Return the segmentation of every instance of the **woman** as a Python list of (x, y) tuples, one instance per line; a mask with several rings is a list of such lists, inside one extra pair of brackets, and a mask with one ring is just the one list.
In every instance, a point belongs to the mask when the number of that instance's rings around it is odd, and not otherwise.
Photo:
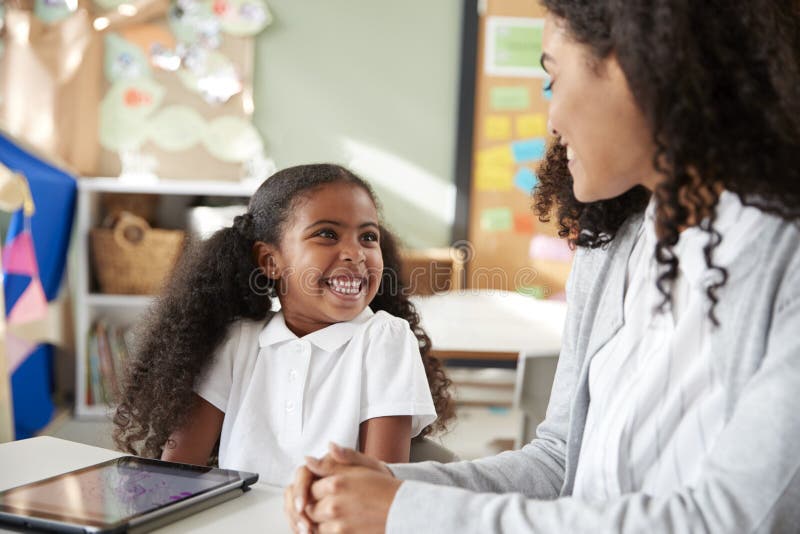
[(543, 0), (550, 13), (545, 25), (543, 64), (552, 77), (551, 128), (557, 139), (541, 169), (535, 204), (540, 216), (555, 213), (563, 236), (578, 248), (568, 288), (568, 316), (550, 406), (535, 440), (521, 450), (472, 462), (386, 466), (349, 450), (332, 449), (323, 461), (308, 461), (286, 493), (286, 509), (296, 530), (422, 532), (796, 532), (800, 530), (800, 415), (795, 397), (800, 388), (800, 113), (800, 8), (795, 0), (728, 0), (722, 3), (661, 0)]

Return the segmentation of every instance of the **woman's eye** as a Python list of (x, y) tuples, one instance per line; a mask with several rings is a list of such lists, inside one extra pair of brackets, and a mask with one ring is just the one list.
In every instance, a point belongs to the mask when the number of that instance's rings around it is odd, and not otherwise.
[(551, 92), (553, 89), (554, 85), (554, 81), (551, 79), (550, 79), (543, 88), (545, 92)]

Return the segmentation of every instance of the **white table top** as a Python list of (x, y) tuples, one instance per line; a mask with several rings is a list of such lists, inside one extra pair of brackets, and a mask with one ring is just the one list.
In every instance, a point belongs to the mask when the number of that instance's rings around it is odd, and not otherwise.
[[(39, 437), (30, 439), (0, 444), (0, 490), (9, 488), (97, 463), (124, 455), (118, 452), (50, 437)], [(280, 534), (292, 532), (283, 513), (282, 489), (260, 484), (255, 484), (250, 491), (241, 496), (178, 521), (155, 531), (161, 533), (177, 533), (190, 532), (207, 533), (260, 531)]]
[(566, 315), (566, 306), (565, 302), (540, 300), (514, 292), (491, 290), (466, 290), (435, 295), (411, 298), (420, 316), (422, 325), (428, 334), (436, 351), (491, 352), (524, 352), (529, 356), (552, 356), (560, 354), (561, 336)]

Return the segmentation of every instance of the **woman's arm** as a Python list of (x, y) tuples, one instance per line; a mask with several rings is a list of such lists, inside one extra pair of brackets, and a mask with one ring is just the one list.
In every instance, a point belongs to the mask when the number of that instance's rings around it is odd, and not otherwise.
[(194, 403), (186, 424), (173, 432), (164, 448), (161, 460), (201, 465), (207, 465), (209, 457), (220, 434), (224, 417), (223, 412), (198, 395), (193, 394)]
[(387, 463), (405, 463), (409, 461), (412, 423), (412, 416), (389, 416), (370, 419), (361, 423), (359, 431), (359, 450), (367, 455)]

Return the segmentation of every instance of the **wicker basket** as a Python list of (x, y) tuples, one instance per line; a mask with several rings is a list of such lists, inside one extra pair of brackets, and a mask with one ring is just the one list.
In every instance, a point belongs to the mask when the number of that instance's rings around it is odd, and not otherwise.
[(96, 228), (91, 230), (91, 249), (95, 272), (102, 292), (116, 294), (154, 294), (158, 292), (164, 280), (173, 267), (183, 249), (184, 231), (152, 229), (144, 219), (123, 211), (117, 217), (112, 228)]
[(110, 217), (114, 218), (118, 217), (121, 212), (126, 212), (141, 217), (151, 224), (155, 221), (157, 211), (161, 196), (154, 194), (114, 193), (104, 193), (101, 197), (101, 203), (105, 217)]

